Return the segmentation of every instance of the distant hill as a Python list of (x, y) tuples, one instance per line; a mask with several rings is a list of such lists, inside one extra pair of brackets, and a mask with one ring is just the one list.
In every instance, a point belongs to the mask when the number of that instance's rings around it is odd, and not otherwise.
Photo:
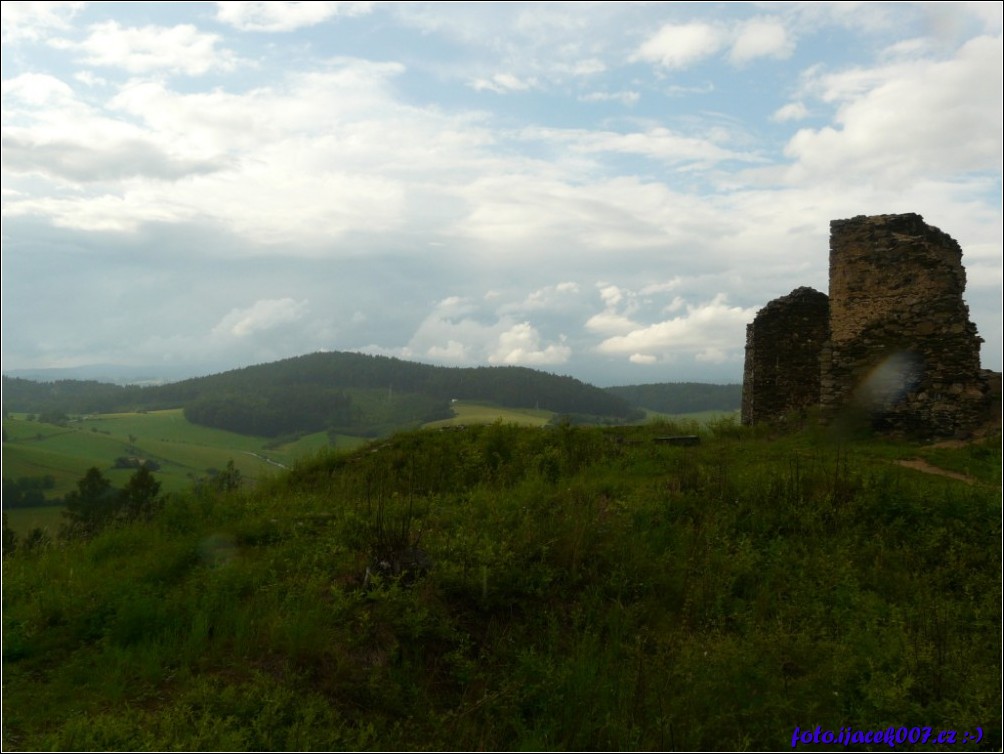
[(521, 367), (444, 368), (387, 357), (342, 352), (317, 353), (158, 386), (122, 386), (90, 381), (62, 380), (46, 383), (3, 377), (3, 410), (51, 415), (184, 408), (186, 417), (196, 424), (267, 437), (325, 430), (347, 434), (379, 435), (400, 428), (451, 416), (450, 404), (453, 399), (485, 401), (509, 408), (533, 408), (568, 414), (627, 421), (638, 414), (624, 398), (575, 379)]
[(675, 414), (689, 413), (714, 410), (727, 411), (738, 410), (741, 406), (742, 384), (715, 384), (684, 382), (682, 383), (660, 383), (611, 387), (605, 390), (633, 406), (662, 413)]

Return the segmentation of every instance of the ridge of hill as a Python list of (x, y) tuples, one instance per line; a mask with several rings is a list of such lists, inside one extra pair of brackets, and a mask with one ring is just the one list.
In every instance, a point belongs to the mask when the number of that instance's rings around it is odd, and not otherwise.
[(92, 381), (62, 380), (46, 383), (3, 377), (4, 410), (56, 415), (163, 409), (183, 407), (188, 420), (206, 426), (268, 437), (326, 430), (374, 436), (404, 427), (450, 417), (451, 400), (484, 400), (508, 408), (533, 408), (622, 422), (639, 416), (624, 399), (574, 378), (516, 366), (457, 368), (433, 366), (389, 357), (343, 352), (320, 352), (157, 386), (122, 386)]

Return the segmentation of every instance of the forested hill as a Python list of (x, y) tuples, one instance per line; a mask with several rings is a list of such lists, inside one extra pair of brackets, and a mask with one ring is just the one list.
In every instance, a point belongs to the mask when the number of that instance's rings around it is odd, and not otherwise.
[[(449, 402), (454, 399), (485, 401), (512, 408), (537, 408), (561, 413), (628, 419), (634, 414), (631, 405), (621, 397), (575, 379), (521, 367), (444, 368), (379, 356), (327, 351), (154, 387), (125, 387), (87, 381), (61, 380), (50, 384), (3, 378), (4, 410), (38, 413), (65, 414), (183, 407), (192, 422), (250, 434), (271, 436), (328, 429), (352, 434), (351, 428), (385, 426), (420, 422), (450, 416)], [(376, 391), (382, 398), (377, 406)]]
[(606, 390), (633, 406), (663, 413), (674, 414), (699, 412), (713, 410), (728, 411), (740, 409), (741, 404), (742, 384), (715, 384), (684, 382), (682, 383), (662, 383), (611, 387)]
[(342, 389), (380, 389), (392, 392), (425, 394), (440, 399), (486, 400), (508, 407), (538, 408), (564, 413), (583, 413), (606, 416), (627, 417), (631, 411), (630, 405), (624, 400), (601, 389), (570, 377), (556, 375), (523, 367), (490, 367), (456, 368), (434, 366), (387, 357), (344, 352), (322, 352), (188, 380), (155, 388), (160, 396), (183, 402), (202, 396), (239, 391), (253, 393), (262, 389), (281, 386), (302, 389), (310, 385)]

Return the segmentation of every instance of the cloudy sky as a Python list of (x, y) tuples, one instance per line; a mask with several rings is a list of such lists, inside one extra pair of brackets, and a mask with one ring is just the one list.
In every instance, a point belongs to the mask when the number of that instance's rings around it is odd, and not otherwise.
[(2, 369), (111, 364), (199, 370), (231, 368), (321, 350), (357, 350), (446, 365), (519, 364), (577, 377), (603, 385), (686, 380), (741, 381), (745, 326), (766, 302), (801, 285), (827, 289), (829, 220), (864, 214), (917, 212), (960, 242), (968, 275), (967, 302), (983, 338), (984, 367), (1002, 368), (1002, 3), (476, 3), (284, 2), (162, 3), (4, 2), (2, 10)]

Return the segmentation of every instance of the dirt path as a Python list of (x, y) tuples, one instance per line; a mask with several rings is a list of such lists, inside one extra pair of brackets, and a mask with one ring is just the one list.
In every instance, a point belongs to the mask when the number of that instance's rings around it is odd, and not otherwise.
[(897, 460), (895, 463), (902, 466), (926, 473), (937, 475), (963, 481), (969, 484), (974, 484), (976, 480), (969, 476), (955, 472), (946, 470), (933, 465), (922, 459), (916, 458), (911, 459)]

